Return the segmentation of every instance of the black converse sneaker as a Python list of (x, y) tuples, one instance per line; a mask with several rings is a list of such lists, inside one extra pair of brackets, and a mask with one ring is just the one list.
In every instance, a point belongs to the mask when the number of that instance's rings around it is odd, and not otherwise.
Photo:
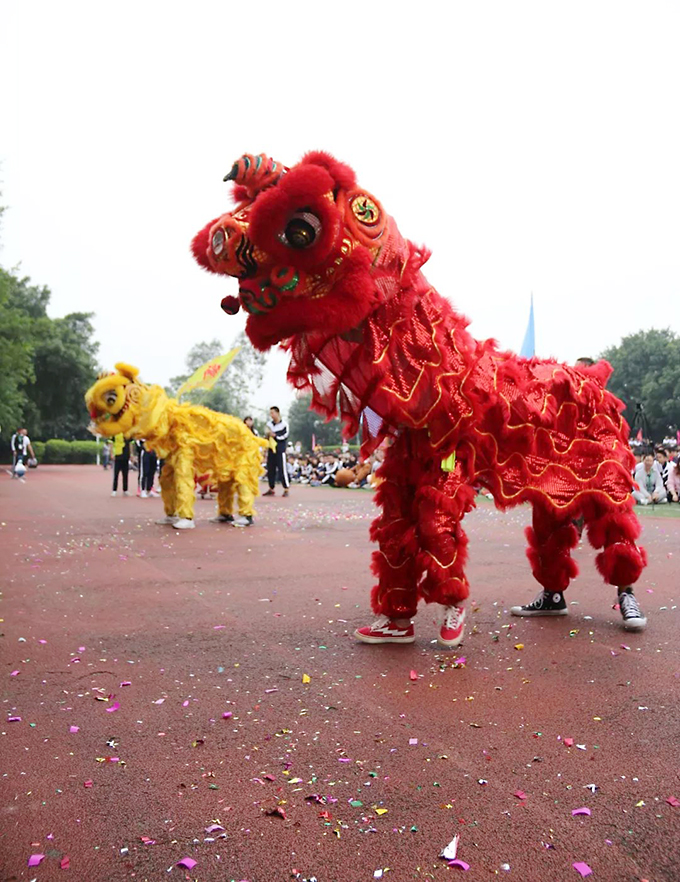
[(646, 627), (647, 621), (641, 610), (637, 600), (632, 591), (627, 589), (619, 594), (618, 599), (619, 606), (623, 621), (623, 626), (625, 630), (636, 631), (641, 631)]
[(510, 608), (511, 614), (517, 616), (561, 616), (569, 614), (562, 592), (551, 592), (543, 589), (530, 604), (514, 606)]

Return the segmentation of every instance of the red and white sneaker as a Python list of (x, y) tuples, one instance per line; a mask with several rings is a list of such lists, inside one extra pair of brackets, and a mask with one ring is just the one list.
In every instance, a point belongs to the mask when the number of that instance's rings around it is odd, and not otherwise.
[(360, 641), (371, 644), (392, 643), (413, 643), (415, 639), (414, 632), (414, 627), (412, 623), (405, 628), (397, 625), (389, 619), (389, 617), (383, 615), (371, 625), (360, 628), (355, 631), (355, 637)]
[(464, 638), (466, 612), (464, 607), (452, 606), (448, 606), (444, 608), (444, 617), (442, 621), (438, 638), (438, 643), (443, 646), (451, 648), (459, 646), (462, 642)]

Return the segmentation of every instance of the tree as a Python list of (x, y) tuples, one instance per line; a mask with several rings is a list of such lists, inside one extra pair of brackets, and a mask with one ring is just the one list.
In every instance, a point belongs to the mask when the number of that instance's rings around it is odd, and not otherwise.
[(32, 357), (32, 335), (30, 318), (23, 311), (15, 309), (10, 292), (17, 279), (0, 267), (0, 425), (5, 431), (5, 435), (12, 432), (22, 424), (27, 400), (25, 385), (33, 378)]
[(317, 444), (324, 446), (340, 445), (342, 441), (342, 424), (340, 419), (336, 417), (327, 422), (323, 417), (310, 409), (312, 397), (310, 394), (300, 396), (293, 401), (288, 411), (289, 437), (294, 442), (300, 439), (304, 450), (311, 450), (313, 437)]
[(182, 383), (201, 365), (239, 345), (240, 351), (210, 391), (198, 389), (183, 396), (183, 400), (199, 403), (214, 410), (235, 415), (245, 415), (249, 409), (252, 391), (261, 385), (267, 356), (254, 348), (243, 331), (233, 342), (231, 346), (227, 348), (217, 339), (196, 344), (190, 349), (185, 361), (187, 372), (171, 379), (167, 391), (174, 396)]
[(625, 418), (633, 425), (638, 404), (642, 406), (649, 428), (650, 437), (658, 441), (670, 433), (674, 435), (680, 425), (680, 338), (669, 329), (658, 330), (652, 329), (624, 337), (618, 346), (610, 347), (602, 353), (600, 357), (609, 361), (615, 370), (607, 387), (626, 404)]

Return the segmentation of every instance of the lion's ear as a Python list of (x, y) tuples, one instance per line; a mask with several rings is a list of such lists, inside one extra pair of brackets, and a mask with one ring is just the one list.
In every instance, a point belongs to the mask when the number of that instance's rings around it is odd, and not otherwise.
[(139, 369), (126, 363), (115, 363), (115, 369), (121, 374), (127, 377), (134, 382), (139, 373)]

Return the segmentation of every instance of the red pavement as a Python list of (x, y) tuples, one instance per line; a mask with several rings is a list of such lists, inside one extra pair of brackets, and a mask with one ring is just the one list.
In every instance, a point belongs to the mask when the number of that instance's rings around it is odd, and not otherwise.
[[(2, 806), (0, 880), (241, 880), (269, 882), (316, 877), (321, 882), (373, 880), (454, 879), (462, 872), (437, 856), (456, 833), (460, 836), (458, 856), (471, 866), (463, 879), (579, 880), (574, 861), (590, 865), (593, 880), (680, 880), (680, 810), (666, 801), (679, 796), (680, 662), (677, 641), (680, 519), (644, 517), (644, 537), (651, 563), (637, 592), (651, 623), (642, 636), (620, 631), (611, 593), (595, 573), (591, 549), (578, 549), (582, 573), (569, 591), (571, 617), (548, 620), (512, 620), (506, 607), (536, 593), (522, 549), (526, 509), (500, 515), (485, 501), (467, 521), (471, 541), (472, 633), (458, 653), (437, 650), (432, 613), (423, 610), (417, 620), (417, 643), (409, 647), (370, 647), (354, 643), (353, 628), (372, 620), (367, 609), (371, 492), (295, 487), (289, 498), (260, 499), (256, 527), (244, 530), (208, 523), (213, 504), (197, 502), (198, 529), (184, 533), (154, 525), (161, 501), (109, 496), (110, 474), (94, 467), (42, 467), (23, 484), (0, 475), (3, 710), (1, 733)], [(197, 861), (191, 871), (175, 866), (185, 856)], [(46, 855), (36, 868), (26, 866), (31, 854)], [(588, 806), (591, 817), (570, 814)]]

